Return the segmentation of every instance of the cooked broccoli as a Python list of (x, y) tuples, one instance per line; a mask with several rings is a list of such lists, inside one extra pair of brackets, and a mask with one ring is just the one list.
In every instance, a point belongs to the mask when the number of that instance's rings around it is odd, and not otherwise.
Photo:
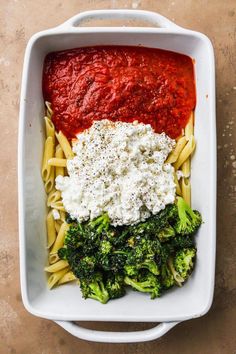
[(118, 298), (124, 296), (125, 294), (125, 287), (124, 280), (123, 276), (118, 274), (119, 275), (109, 275), (105, 285), (106, 289), (108, 292), (110, 299)]
[(150, 293), (151, 297), (151, 299), (153, 299), (160, 296), (161, 294), (161, 284), (159, 280), (156, 276), (149, 272), (145, 272), (143, 275), (143, 273), (139, 273), (137, 277), (131, 278), (132, 277), (125, 276), (124, 280), (125, 284), (129, 285), (135, 289), (141, 292)]
[(95, 229), (98, 234), (102, 233), (103, 231), (107, 231), (109, 227), (110, 223), (109, 217), (107, 213), (105, 213), (95, 219), (89, 222), (88, 226), (92, 229)]
[(183, 235), (187, 235), (195, 233), (200, 226), (202, 222), (201, 214), (197, 211), (192, 210), (190, 206), (186, 203), (182, 197), (177, 197), (178, 218), (178, 219), (174, 226), (177, 233)]
[(80, 254), (76, 253), (71, 253), (67, 259), (71, 269), (76, 277), (81, 280), (84, 279), (88, 279), (86, 280), (92, 279), (93, 276), (96, 268), (96, 260), (94, 256), (86, 256), (82, 258), (81, 258)]
[(188, 235), (177, 235), (177, 236), (173, 238), (170, 240), (170, 244), (173, 249), (173, 250), (177, 250), (183, 248), (189, 248), (194, 247), (194, 240), (192, 236)]
[(161, 269), (161, 278), (162, 284), (164, 289), (168, 289), (172, 287), (174, 284), (175, 283), (173, 275), (169, 268), (167, 264), (162, 264)]
[(104, 285), (103, 279), (101, 273), (98, 272), (94, 274), (93, 278), (90, 282), (86, 279), (80, 280), (80, 285), (82, 293), (84, 298), (89, 298), (97, 300), (104, 304), (109, 300), (109, 295)]
[(176, 204), (171, 204), (159, 213), (136, 225), (115, 227), (110, 224), (108, 214), (104, 214), (93, 220), (81, 223), (68, 218), (69, 228), (65, 236), (64, 246), (57, 251), (60, 259), (67, 260), (73, 273), (80, 281), (81, 290), (84, 298), (91, 298), (105, 303), (110, 299), (118, 298), (124, 295), (126, 285), (130, 285), (135, 290), (146, 293), (150, 293), (152, 299), (161, 295), (162, 290), (166, 290), (178, 283), (174, 274), (178, 275), (182, 282), (187, 279), (193, 268), (194, 259), (196, 252), (193, 235), (201, 223), (201, 217), (198, 212), (193, 210), (179, 197)]
[(196, 254), (196, 249), (194, 248), (185, 248), (178, 251), (177, 252), (174, 258), (173, 264), (175, 269), (184, 280), (186, 280), (191, 273), (193, 269), (194, 265), (194, 261)]
[(176, 233), (175, 232), (174, 228), (170, 225), (168, 225), (166, 226), (158, 232), (158, 235), (157, 233), (158, 238), (161, 242), (165, 242), (174, 237)]

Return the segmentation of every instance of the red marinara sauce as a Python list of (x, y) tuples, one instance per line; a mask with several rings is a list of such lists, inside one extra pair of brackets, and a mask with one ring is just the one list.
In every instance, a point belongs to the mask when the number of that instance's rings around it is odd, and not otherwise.
[(185, 55), (164, 50), (140, 47), (116, 46), (100, 46), (94, 47), (81, 48), (51, 53), (46, 56), (43, 71), (43, 89), (44, 99), (51, 102), (53, 111), (53, 121), (57, 130), (61, 130), (68, 138), (73, 138), (78, 133), (91, 126), (94, 120), (108, 119), (114, 121), (121, 121), (130, 122), (137, 120), (146, 124), (150, 124), (157, 133), (165, 132), (172, 138), (178, 137), (188, 121), (191, 111), (195, 108), (196, 100), (193, 62), (191, 58)]

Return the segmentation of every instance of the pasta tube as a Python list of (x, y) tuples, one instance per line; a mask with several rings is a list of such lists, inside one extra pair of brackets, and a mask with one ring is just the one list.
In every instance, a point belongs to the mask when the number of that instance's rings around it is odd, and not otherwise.
[(44, 268), (45, 271), (50, 273), (54, 273), (69, 266), (68, 262), (65, 260), (59, 260), (59, 261), (51, 265)]
[(188, 205), (191, 206), (191, 184), (189, 179), (187, 178), (182, 178), (181, 183), (182, 194), (183, 198)]
[(47, 247), (50, 248), (53, 244), (55, 242), (56, 236), (55, 222), (52, 213), (52, 211), (50, 211), (47, 216), (46, 222), (47, 230)]
[(68, 272), (69, 268), (68, 266), (67, 268), (65, 268), (56, 272), (51, 274), (48, 279), (48, 285), (49, 289), (50, 289), (57, 284), (60, 279)]
[(58, 133), (56, 133), (56, 136), (59, 143), (65, 155), (66, 159), (74, 158), (73, 157), (74, 155), (72, 151), (71, 146), (69, 142), (63, 133), (61, 131)]
[(174, 164), (175, 171), (176, 170), (178, 170), (180, 166), (184, 163), (193, 152), (195, 148), (195, 140), (193, 136), (193, 134), (189, 139), (189, 140), (181, 152), (177, 160)]
[(51, 166), (49, 165), (48, 164), (48, 160), (53, 157), (54, 151), (54, 144), (53, 139), (50, 135), (46, 140), (45, 142), (43, 159), (42, 168), (42, 177), (44, 182), (45, 182), (49, 179), (51, 170)]
[(52, 254), (55, 253), (63, 246), (64, 242), (65, 234), (69, 227), (70, 226), (66, 223), (64, 223), (62, 224), (56, 239), (54, 244), (50, 253)]
[(69, 271), (59, 280), (58, 285), (59, 285), (73, 281), (77, 279), (73, 273), (72, 271)]
[(185, 135), (178, 140), (174, 149), (167, 158), (166, 163), (172, 163), (176, 162), (181, 152), (186, 144), (187, 140), (186, 141)]
[[(64, 158), (64, 154), (62, 149), (60, 145), (58, 144), (56, 148), (56, 150), (55, 157), (61, 159), (63, 159)], [(64, 176), (65, 173), (63, 172), (65, 172), (63, 167), (58, 166), (57, 165), (55, 170), (57, 171), (55, 171), (56, 177), (59, 175)]]
[(52, 158), (48, 160), (48, 164), (51, 166), (64, 167), (68, 166), (67, 165), (67, 160), (65, 159), (56, 158)]

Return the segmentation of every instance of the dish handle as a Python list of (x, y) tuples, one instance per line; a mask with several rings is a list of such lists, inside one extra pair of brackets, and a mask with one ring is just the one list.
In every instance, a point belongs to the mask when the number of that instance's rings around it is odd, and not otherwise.
[(143, 10), (115, 9), (104, 10), (94, 10), (82, 12), (74, 16), (58, 27), (60, 28), (67, 29), (73, 27), (81, 26), (83, 27), (82, 23), (84, 20), (99, 19), (132, 19), (145, 21), (149, 22), (158, 27), (176, 30), (183, 30), (183, 28), (177, 25), (165, 17), (155, 12), (147, 11)]
[(54, 321), (65, 330), (74, 336), (80, 339), (96, 342), (111, 343), (132, 343), (149, 341), (154, 340), (161, 337), (165, 334), (176, 325), (180, 322), (164, 322), (159, 324), (153, 328), (141, 331), (123, 332), (119, 332), (99, 331), (88, 329), (77, 325), (76, 323), (68, 321)]

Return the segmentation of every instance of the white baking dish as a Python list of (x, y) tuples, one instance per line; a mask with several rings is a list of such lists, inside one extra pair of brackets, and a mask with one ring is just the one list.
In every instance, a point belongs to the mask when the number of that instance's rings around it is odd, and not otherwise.
[[(179, 322), (204, 315), (210, 308), (212, 301), (214, 284), (215, 254), (216, 171), (215, 90), (214, 58), (212, 46), (208, 38), (202, 34), (181, 28), (160, 15), (152, 12), (133, 10), (103, 10), (85, 12), (77, 15), (58, 27), (35, 34), (30, 40), (26, 49), (23, 73), (20, 110), (19, 145), (19, 218), (21, 284), (23, 302), (27, 310), (35, 315), (54, 320), (68, 331), (78, 337), (94, 341), (115, 342), (134, 342), (151, 340), (159, 337)], [(188, 55), (195, 59), (195, 68), (197, 95), (195, 134), (197, 142), (197, 148), (192, 164), (192, 195), (193, 207), (201, 211), (204, 221), (197, 236), (198, 254), (196, 268), (191, 278), (184, 287), (172, 290), (159, 299), (150, 300), (148, 296), (133, 291), (123, 298), (111, 301), (105, 306), (96, 301), (82, 299), (78, 285), (65, 285), (51, 291), (47, 289), (46, 277), (43, 269), (47, 259), (45, 220), (45, 194), (41, 177), (41, 164), (44, 136), (43, 122), (44, 106), (41, 87), (43, 62), (46, 54), (52, 51), (94, 45), (139, 45), (170, 50)], [(79, 327), (70, 320), (104, 321), (163, 322), (153, 329), (139, 332), (108, 332), (94, 331)], [(103, 17), (133, 19), (150, 21), (157, 28), (103, 27), (77, 27), (83, 19)]]

